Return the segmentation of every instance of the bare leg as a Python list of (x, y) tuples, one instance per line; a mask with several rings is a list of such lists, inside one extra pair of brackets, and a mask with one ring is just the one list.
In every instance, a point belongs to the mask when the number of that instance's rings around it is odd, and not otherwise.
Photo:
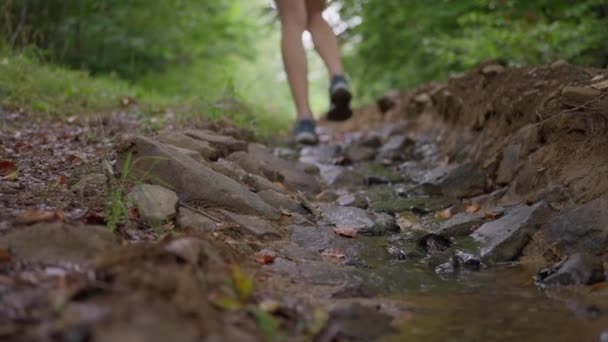
[(306, 30), (307, 22), (307, 14), (304, 0), (275, 0), (281, 21), (282, 31), (281, 45), (284, 67), (295, 103), (297, 114), (299, 119), (305, 119), (312, 118), (311, 110), (309, 105), (307, 56), (302, 41), (302, 34)]
[[(325, 8), (326, 0), (303, 0), (306, 2), (307, 14), (307, 28), (312, 36), (315, 48), (325, 64), (331, 76), (343, 74), (343, 70), (338, 42), (336, 36), (328, 23), (322, 18), (322, 13)], [(290, 0), (295, 2), (302, 1), (300, 0)]]

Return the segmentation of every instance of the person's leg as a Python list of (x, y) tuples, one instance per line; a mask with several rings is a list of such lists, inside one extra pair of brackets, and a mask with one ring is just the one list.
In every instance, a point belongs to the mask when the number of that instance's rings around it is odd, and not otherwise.
[(312, 119), (312, 115), (309, 103), (308, 82), (307, 72), (308, 72), (306, 52), (302, 40), (302, 35), (307, 26), (307, 16), (305, 0), (275, 0), (281, 21), (281, 45), (284, 67), (295, 103), (298, 119)]
[(329, 89), (331, 105), (327, 115), (327, 120), (339, 121), (346, 120), (352, 116), (352, 111), (350, 107), (350, 102), (352, 97), (348, 83), (343, 74), (343, 69), (341, 61), (341, 56), (337, 38), (332, 29), (322, 16), (324, 10), (326, 5), (326, 0), (303, 0), (306, 2), (307, 14), (307, 27), (312, 36), (315, 47), (318, 53), (323, 60), (327, 68), (330, 75), (330, 89)]
[(324, 10), (326, 5), (326, 0), (304, 0), (306, 4), (307, 14), (307, 28), (311, 35), (316, 49), (319, 55), (324, 62), (330, 74), (330, 77), (343, 74), (343, 70), (338, 42), (336, 37), (332, 29), (322, 16)]

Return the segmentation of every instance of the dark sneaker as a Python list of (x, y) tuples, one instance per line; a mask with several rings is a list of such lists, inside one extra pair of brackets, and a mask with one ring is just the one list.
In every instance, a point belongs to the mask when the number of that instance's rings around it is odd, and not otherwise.
[(295, 142), (299, 144), (312, 145), (316, 144), (318, 142), (318, 138), (315, 129), (315, 122), (311, 119), (301, 119), (296, 121), (292, 132)]
[(343, 75), (335, 75), (332, 77), (329, 91), (330, 95), (330, 109), (327, 115), (327, 119), (331, 121), (343, 121), (349, 119), (352, 115), (352, 111), (350, 107), (352, 96), (348, 82)]

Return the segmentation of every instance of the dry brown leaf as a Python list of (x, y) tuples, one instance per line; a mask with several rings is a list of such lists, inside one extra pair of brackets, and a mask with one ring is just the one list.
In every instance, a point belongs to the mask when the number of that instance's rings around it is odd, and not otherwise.
[(9, 251), (5, 249), (1, 248), (0, 249), (0, 263), (10, 262), (11, 260), (11, 256)]
[(498, 213), (494, 212), (485, 212), (484, 217), (488, 220), (494, 220), (498, 217)]
[(449, 208), (442, 211), (438, 212), (435, 213), (435, 217), (438, 218), (445, 220), (449, 219), (452, 215), (451, 210), (451, 208)]
[(356, 229), (352, 228), (347, 228), (337, 227), (335, 228), (334, 229), (334, 233), (340, 236), (345, 237), (354, 238), (356, 237), (358, 232)]
[(330, 249), (325, 249), (322, 253), (323, 256), (331, 257), (339, 259), (345, 259), (346, 257), (346, 255), (341, 251), (342, 250), (329, 248)]
[(465, 207), (465, 211), (470, 214), (473, 214), (479, 211), (481, 208), (480, 204), (476, 203), (471, 203), (473, 204), (468, 205)]
[(20, 212), (16, 217), (13, 223), (20, 225), (28, 225), (40, 222), (62, 221), (64, 217), (63, 211), (59, 210), (53, 211), (38, 209), (27, 209), (27, 210)]
[(262, 250), (255, 254), (255, 258), (256, 262), (262, 265), (272, 264), (277, 257), (277, 253), (273, 251), (268, 250), (264, 249), (266, 250)]
[(57, 179), (57, 185), (61, 187), (66, 187), (67, 185), (67, 180), (65, 176), (63, 175), (59, 175)]

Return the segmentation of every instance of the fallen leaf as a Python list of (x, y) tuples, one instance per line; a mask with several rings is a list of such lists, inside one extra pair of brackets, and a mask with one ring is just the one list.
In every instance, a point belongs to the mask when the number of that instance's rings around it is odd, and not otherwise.
[(231, 276), (232, 286), (236, 294), (237, 294), (241, 301), (247, 301), (252, 294), (254, 285), (253, 278), (245, 273), (238, 265), (231, 265)]
[(346, 256), (341, 250), (337, 249), (333, 249), (329, 248), (330, 249), (325, 249), (322, 253), (323, 256), (331, 257), (339, 259), (345, 259), (346, 257)]
[(18, 177), (18, 171), (15, 171), (1, 178), (8, 181), (15, 181)]
[(57, 179), (57, 185), (61, 187), (66, 187), (67, 185), (67, 180), (65, 176), (63, 175), (59, 175)]
[(435, 217), (438, 218), (445, 220), (449, 219), (452, 215), (451, 210), (451, 208), (449, 208), (442, 211), (435, 213)]
[(352, 228), (345, 228), (337, 227), (335, 228), (334, 229), (334, 233), (340, 236), (345, 237), (353, 238), (357, 236), (358, 231), (356, 229)]
[(465, 211), (470, 214), (473, 214), (479, 211), (481, 208), (480, 204), (476, 203), (471, 203), (473, 204), (468, 205), (465, 207)]
[(277, 256), (276, 252), (270, 250), (264, 249), (255, 254), (255, 260), (260, 264), (265, 265), (273, 263)]
[(10, 262), (11, 260), (11, 256), (9, 251), (5, 249), (1, 248), (0, 249), (0, 263)]
[(48, 222), (63, 219), (63, 212), (58, 210), (56, 211), (52, 211), (37, 209), (28, 209), (17, 214), (13, 223), (19, 225), (28, 225), (33, 224), (39, 222)]
[(7, 160), (0, 160), (0, 177), (7, 179), (6, 178), (6, 177), (17, 172), (17, 167), (15, 163), (11, 161)]

